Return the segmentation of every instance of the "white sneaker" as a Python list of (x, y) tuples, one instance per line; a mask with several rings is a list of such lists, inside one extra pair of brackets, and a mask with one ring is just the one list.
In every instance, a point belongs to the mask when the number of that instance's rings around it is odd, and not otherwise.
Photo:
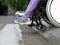
[(19, 23), (19, 21), (15, 20), (14, 23)]
[(31, 22), (30, 18), (22, 18), (19, 23), (19, 24), (23, 25), (27, 25), (31, 23)]
[(24, 16), (24, 12), (18, 11), (14, 14), (18, 17)]
[(18, 23), (22, 25), (26, 25), (31, 24), (31, 22), (30, 18), (23, 18), (23, 17), (19, 20), (15, 20), (14, 23)]
[(22, 25), (27, 25), (31, 24), (31, 21), (26, 21), (28, 22), (23, 22), (21, 23), (22, 22), (18, 23)]

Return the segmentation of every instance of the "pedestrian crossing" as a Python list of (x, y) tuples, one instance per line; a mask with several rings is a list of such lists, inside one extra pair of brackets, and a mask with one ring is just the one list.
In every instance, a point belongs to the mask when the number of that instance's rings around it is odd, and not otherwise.
[(17, 24), (7, 24), (2, 30), (0, 33), (0, 45), (25, 45), (22, 37), (23, 36), (21, 32), (22, 32), (20, 28), (19, 30), (19, 25)]
[(0, 28), (2, 25), (4, 24), (0, 24)]

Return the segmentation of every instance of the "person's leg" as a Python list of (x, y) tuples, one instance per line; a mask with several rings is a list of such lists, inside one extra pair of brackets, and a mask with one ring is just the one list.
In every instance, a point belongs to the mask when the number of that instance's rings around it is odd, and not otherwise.
[(40, 0), (31, 0), (26, 9), (23, 17), (22, 18), (22, 22), (20, 19), (20, 23), (24, 23), (27, 22), (28, 17), (31, 17), (33, 14), (33, 12), (37, 6)]
[(24, 17), (28, 17), (27, 18), (32, 16), (33, 14), (33, 12), (37, 6), (40, 0), (31, 0), (26, 9)]
[(38, 4), (39, 4), (40, 0), (31, 0), (26, 9), (24, 15), (22, 19), (24, 20), (24, 21), (28, 19), (28, 17), (32, 17), (34, 11)]
[(23, 17), (22, 16), (22, 21), (20, 20), (21, 21), (20, 24), (30, 24), (32, 22), (27, 19), (30, 17), (32, 17), (34, 11), (38, 4), (39, 4), (40, 0), (31, 0), (26, 9)]

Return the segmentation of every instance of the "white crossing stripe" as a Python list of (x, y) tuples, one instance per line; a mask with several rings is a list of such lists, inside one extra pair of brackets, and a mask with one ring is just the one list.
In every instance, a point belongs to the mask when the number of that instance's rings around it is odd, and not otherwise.
[[(8, 24), (3, 28), (5, 29), (2, 29), (1, 33), (0, 31), (0, 45), (24, 45), (23, 38), (22, 40), (22, 35), (21, 31), (22, 33), (21, 28), (19, 31), (19, 25), (17, 24)], [(20, 42), (21, 40), (22, 42), (23, 43)]]

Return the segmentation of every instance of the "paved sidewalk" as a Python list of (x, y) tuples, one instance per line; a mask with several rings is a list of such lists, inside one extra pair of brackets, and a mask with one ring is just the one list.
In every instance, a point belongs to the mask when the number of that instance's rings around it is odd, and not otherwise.
[(45, 45), (47, 41), (36, 31), (33, 29), (25, 25), (20, 25), (20, 29), (22, 29), (22, 31), (24, 42), (25, 45)]

